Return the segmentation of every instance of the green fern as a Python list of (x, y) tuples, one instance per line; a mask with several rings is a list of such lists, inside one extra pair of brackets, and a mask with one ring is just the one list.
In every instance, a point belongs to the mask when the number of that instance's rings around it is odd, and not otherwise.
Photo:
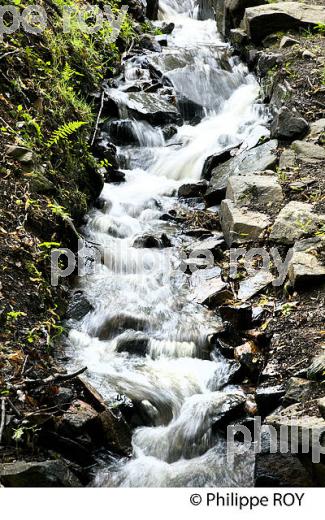
[(81, 127), (88, 123), (81, 121), (74, 121), (63, 125), (53, 132), (52, 136), (47, 143), (47, 146), (50, 147), (56, 144), (61, 140), (65, 141), (69, 139), (70, 136), (74, 133)]

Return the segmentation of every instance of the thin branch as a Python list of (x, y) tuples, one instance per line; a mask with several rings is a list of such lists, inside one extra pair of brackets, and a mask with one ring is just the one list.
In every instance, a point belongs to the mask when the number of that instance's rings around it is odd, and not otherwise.
[(1, 399), (1, 413), (0, 432), (0, 444), (1, 444), (3, 433), (5, 425), (6, 408), (5, 403), (6, 403), (6, 399), (7, 398), (3, 397)]
[(26, 379), (23, 384), (32, 385), (44, 385), (57, 383), (67, 381), (72, 379), (83, 373), (87, 370), (87, 367), (84, 367), (73, 373), (67, 374), (63, 374), (57, 373), (53, 375), (43, 379)]
[(103, 108), (104, 102), (104, 98), (105, 92), (103, 89), (101, 97), (100, 108), (97, 117), (94, 131), (93, 136), (91, 140), (91, 146), (93, 146), (96, 136), (98, 128), (101, 115)]
[(13, 55), (20, 52), (20, 49), (17, 49), (13, 51), (10, 51), (2, 55), (0, 55), (0, 60), (4, 59), (4, 58), (9, 56), (12, 55)]

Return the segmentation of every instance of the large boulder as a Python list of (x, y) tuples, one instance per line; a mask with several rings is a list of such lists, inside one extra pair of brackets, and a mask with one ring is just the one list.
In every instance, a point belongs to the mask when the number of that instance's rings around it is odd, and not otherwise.
[(325, 266), (320, 259), (320, 254), (323, 249), (324, 251), (325, 242), (325, 238), (316, 238), (307, 239), (296, 242), (293, 249), (293, 253), (288, 266), (288, 277), (293, 287), (301, 287), (305, 286), (309, 287), (311, 283), (317, 283), (325, 281)]
[(282, 209), (275, 221), (270, 236), (270, 240), (283, 244), (290, 245), (301, 238), (306, 234), (310, 234), (316, 231), (321, 220), (319, 216), (313, 212), (314, 208), (312, 204), (295, 201), (291, 201)]
[(271, 222), (267, 216), (259, 212), (251, 211), (246, 208), (239, 208), (230, 200), (224, 199), (221, 204), (219, 213), (221, 226), (226, 241), (229, 247), (233, 245), (255, 241), (261, 238), (264, 232)]
[(259, 43), (269, 34), (282, 31), (286, 31), (290, 29), (296, 29), (300, 27), (312, 27), (320, 23), (325, 23), (325, 12), (323, 6), (319, 5), (306, 5), (299, 2), (279, 2), (247, 8), (245, 14), (243, 21), (243, 26), (254, 43)]
[(302, 162), (307, 163), (318, 163), (325, 160), (325, 151), (324, 147), (314, 144), (310, 142), (302, 141), (294, 141), (292, 144), (292, 148), (296, 154), (298, 159)]
[(273, 138), (287, 140), (297, 139), (306, 135), (309, 129), (309, 125), (307, 121), (298, 113), (292, 112), (286, 107), (282, 107), (275, 116), (272, 123), (271, 128), (271, 135)]
[(226, 193), (226, 198), (231, 200), (239, 206), (243, 206), (258, 201), (259, 204), (272, 204), (275, 202), (282, 201), (283, 197), (282, 189), (278, 181), (276, 176), (268, 175), (249, 175), (245, 176), (234, 176), (229, 178)]
[(0, 464), (0, 480), (5, 487), (81, 487), (81, 484), (79, 480), (64, 461), (60, 460), (45, 460), (47, 461), (35, 462), (31, 462), (19, 461), (11, 463)]
[(143, 119), (154, 125), (160, 125), (177, 122), (180, 118), (177, 108), (175, 106), (164, 99), (158, 93), (134, 92), (127, 93), (116, 89), (108, 89), (106, 92), (105, 104), (108, 111), (117, 112), (121, 118), (130, 118)]
[(205, 198), (208, 204), (212, 205), (220, 202), (224, 196), (226, 191), (228, 180), (232, 175), (250, 175), (256, 172), (261, 172), (275, 167), (277, 160), (276, 150), (277, 148), (277, 140), (271, 140), (247, 151), (241, 153), (213, 169), (211, 173), (211, 178), (210, 185), (205, 195)]

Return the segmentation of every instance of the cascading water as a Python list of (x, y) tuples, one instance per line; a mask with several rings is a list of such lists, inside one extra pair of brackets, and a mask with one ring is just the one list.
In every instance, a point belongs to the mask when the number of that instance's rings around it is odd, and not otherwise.
[[(226, 457), (226, 443), (213, 427), (226, 397), (239, 400), (243, 399), (241, 388), (227, 385), (232, 366), (221, 357), (207, 354), (210, 335), (222, 330), (219, 316), (193, 301), (191, 277), (180, 269), (182, 250), (194, 239), (180, 234), (176, 222), (163, 220), (161, 216), (181, 204), (174, 195), (182, 183), (199, 181), (205, 158), (231, 146), (252, 147), (267, 130), (263, 126), (267, 119), (260, 105), (255, 104), (259, 86), (238, 59), (230, 57), (228, 46), (220, 40), (213, 20), (199, 21), (195, 19), (195, 2), (191, 0), (165, 0), (160, 7), (160, 18), (176, 23), (166, 49), (159, 53), (147, 51), (144, 55), (130, 58), (124, 63), (124, 75), (118, 88), (110, 89), (110, 95), (118, 101), (121, 120), (107, 129), (118, 138), (124, 124), (128, 127), (129, 143), (118, 148), (118, 155), (125, 168), (126, 183), (106, 184), (101, 195), (102, 209), (93, 209), (89, 214), (83, 232), (87, 239), (105, 248), (104, 262), (99, 262), (95, 272), (81, 277), (78, 282), (94, 309), (78, 322), (72, 322), (69, 336), (74, 360), (88, 365), (90, 379), (109, 402), (121, 393), (146, 408), (152, 425), (139, 427), (133, 433), (133, 456), (131, 460), (120, 460), (97, 474), (96, 486), (248, 486), (252, 484), (253, 457), (247, 454), (236, 456), (235, 464), (230, 464)], [(162, 129), (147, 122), (129, 118), (125, 105), (125, 97), (132, 86), (147, 81), (149, 76), (148, 60), (151, 66), (159, 65), (168, 84), (173, 86), (178, 106), (195, 106), (201, 116), (198, 121), (178, 127), (174, 136), (165, 141)], [(155, 235), (165, 233), (171, 238), (172, 247), (148, 249), (133, 246), (136, 238), (147, 233)], [(138, 352), (129, 352), (125, 345), (136, 345)]]

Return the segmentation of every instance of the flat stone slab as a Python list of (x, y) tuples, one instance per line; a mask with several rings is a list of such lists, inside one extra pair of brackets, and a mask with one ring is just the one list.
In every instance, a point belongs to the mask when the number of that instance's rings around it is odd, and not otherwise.
[(320, 221), (320, 217), (313, 212), (314, 205), (297, 201), (291, 201), (282, 209), (275, 221), (270, 236), (270, 240), (290, 245), (291, 244), (303, 237), (303, 235), (315, 232)]
[(311, 283), (325, 280), (325, 266), (321, 262), (318, 255), (320, 251), (325, 249), (325, 238), (313, 238), (311, 239), (302, 240), (295, 243), (293, 254), (288, 266), (288, 277), (293, 287), (300, 287)]
[(210, 185), (206, 193), (205, 197), (209, 203), (216, 203), (221, 201), (226, 191), (228, 180), (231, 176), (238, 175), (251, 175), (252, 173), (259, 172), (274, 168), (277, 161), (276, 153), (278, 142), (277, 140), (271, 140), (247, 151), (244, 151), (224, 163), (219, 165), (212, 170)]
[(180, 114), (175, 106), (164, 99), (158, 93), (134, 92), (128, 93), (115, 89), (108, 89), (106, 92), (106, 103), (111, 102), (119, 112), (121, 118), (135, 117), (138, 119), (143, 119), (148, 121), (152, 124), (164, 124), (176, 122), (180, 119)]
[(206, 280), (196, 287), (194, 291), (193, 300), (197, 303), (210, 306), (213, 305), (217, 305), (223, 303), (227, 300), (232, 298), (234, 294), (227, 289), (228, 285), (219, 277), (208, 280)]
[(310, 5), (306, 5), (299, 2), (279, 2), (247, 8), (245, 14), (243, 21), (243, 27), (246, 31), (248, 35), (253, 41), (257, 43), (264, 39), (269, 34), (296, 28), (303, 27), (314, 26), (319, 23), (325, 24), (325, 11), (323, 6)]
[(274, 280), (274, 276), (269, 272), (262, 270), (254, 276), (248, 278), (240, 283), (239, 290), (237, 296), (241, 301), (247, 301), (252, 297), (257, 294), (270, 284)]
[(264, 231), (271, 223), (270, 219), (264, 214), (257, 212), (248, 210), (247, 208), (239, 208), (230, 200), (226, 199), (222, 201), (219, 214), (221, 227), (226, 241), (229, 247), (235, 244), (239, 244), (257, 240), (262, 237)]
[(317, 163), (325, 160), (325, 151), (324, 147), (314, 144), (310, 142), (302, 141), (294, 141), (292, 144), (292, 148), (296, 154), (299, 160), (305, 163)]
[(257, 202), (261, 204), (267, 204), (284, 200), (283, 199), (283, 194), (282, 189), (278, 181), (276, 176), (258, 175), (249, 175), (245, 176), (234, 176), (229, 178), (226, 193), (226, 198), (231, 200), (240, 206), (246, 205), (252, 202)]

